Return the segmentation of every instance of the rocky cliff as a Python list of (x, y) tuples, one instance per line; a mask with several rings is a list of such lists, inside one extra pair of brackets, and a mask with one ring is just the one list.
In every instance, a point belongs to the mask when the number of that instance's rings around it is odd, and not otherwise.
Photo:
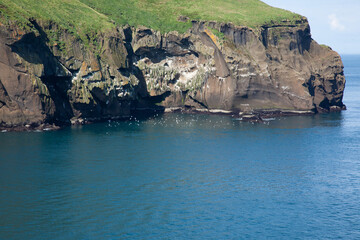
[[(144, 27), (118, 27), (99, 35), (91, 45), (87, 45), (70, 32), (58, 29), (57, 24), (31, 19), (32, 30), (23, 30), (15, 24), (0, 24), (0, 124), (1, 128), (43, 127), (47, 124), (63, 125), (127, 117), (135, 111), (144, 110), (165, 111), (171, 109), (181, 109), (239, 114), (279, 112), (284, 113), (309, 113), (337, 111), (345, 108), (342, 100), (345, 83), (342, 61), (339, 55), (328, 47), (319, 45), (312, 39), (308, 22), (304, 18), (293, 23), (284, 21), (280, 24), (267, 24), (255, 29), (230, 24), (207, 21), (192, 21), (192, 27), (185, 33), (171, 32), (163, 33)], [(178, 21), (189, 21), (185, 16)]]

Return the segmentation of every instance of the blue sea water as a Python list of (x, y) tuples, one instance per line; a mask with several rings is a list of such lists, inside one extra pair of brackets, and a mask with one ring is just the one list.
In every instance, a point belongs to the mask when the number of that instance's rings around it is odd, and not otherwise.
[(148, 119), (96, 124), (79, 127), (70, 127), (56, 132), (0, 133), (0, 239), (360, 239), (360, 56), (344, 55), (343, 59), (347, 81), (344, 101), (349, 110), (338, 113), (301, 117), (282, 117), (264, 124), (243, 123), (227, 116), (169, 114)]

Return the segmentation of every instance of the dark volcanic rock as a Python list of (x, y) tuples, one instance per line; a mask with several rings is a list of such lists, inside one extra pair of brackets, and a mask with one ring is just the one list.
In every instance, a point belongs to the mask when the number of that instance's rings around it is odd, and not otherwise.
[[(98, 40), (101, 45), (101, 52), (96, 54), (93, 48), (86, 48), (77, 38), (66, 32), (60, 32), (59, 42), (67, 44), (61, 47), (55, 42), (50, 42), (46, 33), (51, 29), (58, 32), (55, 25), (32, 22), (37, 31), (25, 32), (18, 30), (16, 26), (10, 27), (0, 26), (0, 37), (0, 126), (19, 129), (26, 125), (40, 125), (46, 123), (55, 123), (59, 125), (81, 122), (96, 121), (111, 118), (119, 118), (129, 116), (131, 104), (135, 99), (140, 81), (134, 75), (127, 49), (124, 43), (124, 35), (120, 29), (103, 36)], [(122, 74), (120, 70), (124, 70), (128, 74)], [(146, 82), (142, 81), (144, 87)]]
[[(254, 30), (249, 28), (211, 22), (193, 22), (193, 27), (189, 34), (180, 35), (176, 38), (154, 32), (150, 29), (142, 30), (142, 39), (150, 39), (142, 42), (151, 42), (151, 51), (159, 53), (156, 59), (145, 53), (135, 52), (138, 57), (135, 63), (143, 70), (149, 91), (151, 95), (160, 95), (167, 91), (172, 93), (160, 103), (166, 107), (182, 106), (186, 105), (201, 108), (229, 110), (235, 112), (263, 110), (295, 110), (328, 111), (344, 109), (342, 98), (345, 82), (341, 58), (337, 53), (328, 48), (319, 45), (311, 39), (310, 30), (307, 20), (303, 19), (295, 25), (264, 26), (260, 29)], [(224, 34), (224, 38), (220, 39), (211, 32), (213, 28)], [(173, 53), (174, 45), (180, 46), (177, 53)], [(179, 92), (183, 96), (185, 92), (185, 97), (179, 98)], [(185, 39), (187, 46), (181, 44)], [(146, 44), (140, 48), (146, 50)], [(146, 31), (148, 36), (144, 35)]]
[[(134, 28), (128, 27), (119, 28), (98, 37), (94, 46), (86, 46), (71, 34), (50, 23), (31, 21), (35, 30), (26, 32), (20, 30), (15, 26), (0, 26), (0, 127), (20, 129), (26, 125), (37, 126), (44, 124), (59, 124), (82, 123), (129, 116), (133, 110), (146, 109), (182, 108), (213, 112), (222, 111), (236, 113), (261, 119), (261, 113), (300, 113), (338, 111), (345, 108), (342, 102), (345, 80), (340, 56), (329, 48), (318, 45), (311, 37), (308, 21), (304, 19), (295, 24), (268, 25), (258, 29), (254, 29), (215, 22), (193, 22), (193, 27), (185, 34), (170, 32), (165, 34), (143, 27)], [(50, 32), (57, 32), (57, 40), (49, 40)]]

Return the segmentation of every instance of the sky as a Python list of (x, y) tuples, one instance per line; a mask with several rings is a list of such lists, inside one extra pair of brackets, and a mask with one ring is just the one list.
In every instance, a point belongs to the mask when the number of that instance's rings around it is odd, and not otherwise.
[(311, 28), (312, 38), (320, 44), (325, 44), (329, 46), (334, 50), (341, 54), (360, 54), (360, 0), (261, 0), (264, 2), (272, 6), (282, 8), (302, 15), (308, 18)]

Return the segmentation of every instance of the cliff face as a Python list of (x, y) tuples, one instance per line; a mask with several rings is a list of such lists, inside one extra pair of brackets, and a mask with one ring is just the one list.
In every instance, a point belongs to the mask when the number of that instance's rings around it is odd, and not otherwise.
[[(94, 45), (87, 46), (66, 31), (59, 31), (55, 24), (32, 21), (35, 30), (24, 32), (13, 26), (0, 25), (0, 127), (12, 127), (28, 125), (37, 126), (46, 123), (66, 124), (130, 116), (132, 110), (147, 109), (163, 110), (166, 108), (183, 107), (205, 111), (212, 110), (222, 110), (230, 112), (293, 111), (316, 112), (336, 111), (344, 108), (342, 101), (345, 80), (340, 56), (329, 48), (319, 45), (311, 39), (310, 30), (307, 20), (303, 19), (295, 24), (267, 25), (255, 30), (249, 28), (213, 22), (193, 22), (193, 26), (185, 35), (174, 32), (163, 34), (144, 27), (133, 28), (129, 27), (117, 28), (97, 38)], [(48, 33), (56, 33), (56, 41), (52, 40)]]
[[(280, 109), (284, 110), (325, 111), (339, 110), (343, 107), (342, 98), (345, 82), (343, 71), (343, 67), (340, 56), (329, 48), (321, 46), (311, 39), (309, 24), (305, 19), (295, 25), (265, 26), (257, 32), (248, 28), (234, 26), (230, 24), (206, 23), (195, 23), (190, 34), (180, 37), (171, 33), (161, 38), (151, 31), (144, 36), (140, 34), (143, 30), (136, 30), (134, 40), (136, 44), (134, 50), (139, 59), (135, 62), (145, 73), (148, 88), (151, 95), (161, 95), (167, 91), (171, 93), (161, 104), (168, 107), (188, 105), (201, 108), (229, 110), (233, 112), (242, 111), (271, 110)], [(211, 31), (223, 33), (223, 38), (216, 37)], [(156, 57), (152, 57), (150, 53), (156, 49)], [(179, 90), (183, 100), (179, 102)], [(153, 48), (146, 47), (151, 41)], [(156, 73), (158, 70), (164, 77)]]

